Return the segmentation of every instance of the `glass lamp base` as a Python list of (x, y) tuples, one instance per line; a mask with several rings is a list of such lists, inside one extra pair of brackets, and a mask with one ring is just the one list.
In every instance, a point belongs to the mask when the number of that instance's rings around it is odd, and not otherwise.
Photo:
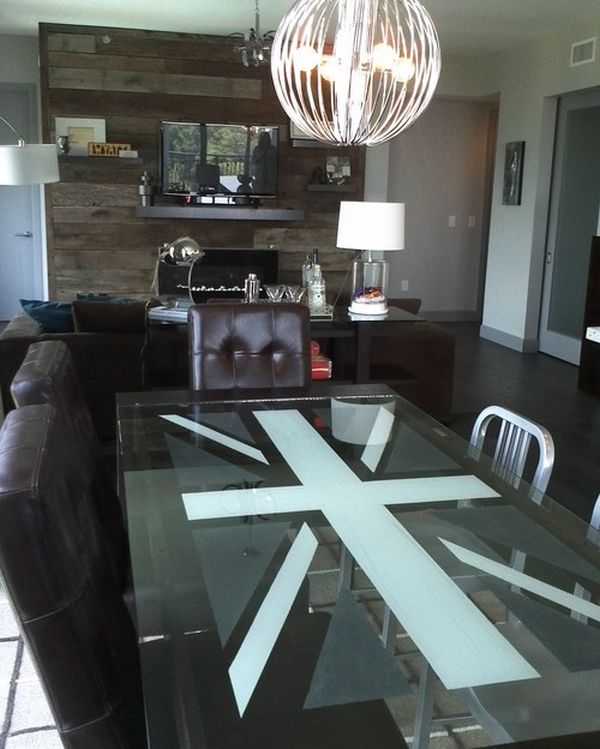
[(369, 257), (367, 260), (359, 259), (353, 261), (352, 274), (352, 289), (351, 302), (349, 308), (350, 312), (357, 314), (370, 315), (384, 315), (388, 312), (386, 293), (387, 289), (388, 263), (382, 260), (374, 260)]
[(355, 299), (348, 308), (349, 311), (354, 314), (367, 315), (385, 315), (388, 311), (387, 302), (384, 297), (383, 301), (375, 303), (369, 303), (365, 302), (361, 303), (360, 301)]

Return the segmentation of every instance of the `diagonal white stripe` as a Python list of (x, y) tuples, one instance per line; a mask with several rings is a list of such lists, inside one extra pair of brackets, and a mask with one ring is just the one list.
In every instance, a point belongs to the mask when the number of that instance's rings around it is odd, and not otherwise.
[(282, 565), (229, 669), (229, 673), (239, 713), (242, 717), (277, 639), (308, 569), (317, 547), (317, 540), (307, 525), (303, 524), (285, 560)]
[[(436, 485), (440, 492), (450, 483), (463, 487), (466, 477), (439, 478), (430, 485), (430, 479), (396, 481), (362, 482), (296, 410), (259, 412), (255, 415), (277, 448), (305, 486), (317, 490), (323, 495), (322, 510), (351, 555), (356, 559), (391, 609), (448, 688), (460, 688), (537, 677), (537, 673), (502, 636), (427, 553), (423, 550), (385, 507), (383, 503), (392, 502), (409, 487), (412, 491), (410, 500), (405, 494), (404, 502), (414, 501), (413, 496), (420, 493), (423, 501), (431, 501), (431, 487)], [(478, 490), (486, 486), (474, 480)], [(434, 616), (436, 611), (444, 612), (444, 616)]]
[(341, 482), (335, 487), (323, 485), (257, 488), (206, 492), (189, 492), (182, 495), (187, 516), (189, 521), (227, 517), (235, 517), (251, 514), (268, 514), (320, 510), (327, 502), (354, 499), (361, 502), (361, 512), (374, 505), (392, 505), (432, 503), (468, 499), (496, 498), (501, 496), (475, 476), (450, 476), (446, 477), (399, 479), (354, 483), (350, 485)]
[(327, 503), (323, 511), (341, 539), (448, 689), (453, 689), (533, 678), (540, 676), (465, 595), (444, 571), (410, 535), (386, 508), (372, 506), (366, 512), (356, 501)]
[(161, 415), (161, 418), (183, 427), (190, 431), (212, 440), (237, 452), (241, 453), (258, 461), (267, 464), (269, 463), (261, 451), (241, 441), (223, 434), (207, 426), (197, 423), (190, 419), (174, 414), (168, 415)]
[(361, 458), (362, 462), (374, 473), (380, 461), (390, 436), (395, 417), (387, 409), (380, 407), (378, 413)]
[(439, 539), (459, 560), (493, 576), (531, 592), (568, 609), (572, 610), (594, 619), (600, 622), (600, 606), (590, 602), (503, 564), (494, 561), (482, 555), (443, 539)]

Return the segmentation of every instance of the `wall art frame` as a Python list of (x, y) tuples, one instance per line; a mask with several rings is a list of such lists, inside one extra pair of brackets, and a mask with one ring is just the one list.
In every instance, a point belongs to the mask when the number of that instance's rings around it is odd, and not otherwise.
[(66, 117), (55, 117), (55, 135), (56, 139), (62, 136), (68, 136), (69, 142), (69, 146), (68, 155), (77, 156), (88, 156), (88, 143), (92, 142), (99, 143), (106, 143), (106, 123), (104, 119), (94, 118)]
[(503, 183), (502, 204), (511, 206), (520, 205), (522, 196), (523, 164), (525, 141), (506, 142), (505, 153)]

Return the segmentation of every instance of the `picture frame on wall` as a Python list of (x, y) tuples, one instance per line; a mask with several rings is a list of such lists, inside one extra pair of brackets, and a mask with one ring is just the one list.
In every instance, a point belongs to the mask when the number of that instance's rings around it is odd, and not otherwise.
[(68, 155), (83, 156), (88, 156), (88, 143), (92, 142), (99, 143), (106, 143), (106, 124), (104, 119), (94, 118), (81, 118), (55, 117), (55, 136), (57, 140), (61, 137), (68, 137)]
[(516, 141), (514, 142), (508, 142), (505, 147), (505, 154), (502, 205), (520, 205), (521, 201), (523, 170), (523, 164), (525, 141)]

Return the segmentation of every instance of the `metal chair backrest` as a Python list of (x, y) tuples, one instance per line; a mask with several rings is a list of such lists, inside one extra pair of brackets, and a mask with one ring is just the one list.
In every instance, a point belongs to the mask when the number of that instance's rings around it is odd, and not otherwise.
[(600, 493), (597, 498), (593, 509), (591, 518), (590, 522), (590, 526), (599, 531), (600, 531)]
[(549, 432), (541, 425), (519, 414), (500, 406), (493, 405), (486, 408), (478, 415), (473, 427), (470, 442), (477, 450), (482, 450), (490, 423), (496, 419), (501, 421), (493, 455), (493, 470), (504, 479), (512, 483), (518, 483), (518, 479), (522, 478), (532, 438), (537, 441), (539, 449), (539, 457), (534, 475), (530, 483), (533, 490), (542, 493), (546, 491), (552, 471), (555, 453), (554, 442)]

